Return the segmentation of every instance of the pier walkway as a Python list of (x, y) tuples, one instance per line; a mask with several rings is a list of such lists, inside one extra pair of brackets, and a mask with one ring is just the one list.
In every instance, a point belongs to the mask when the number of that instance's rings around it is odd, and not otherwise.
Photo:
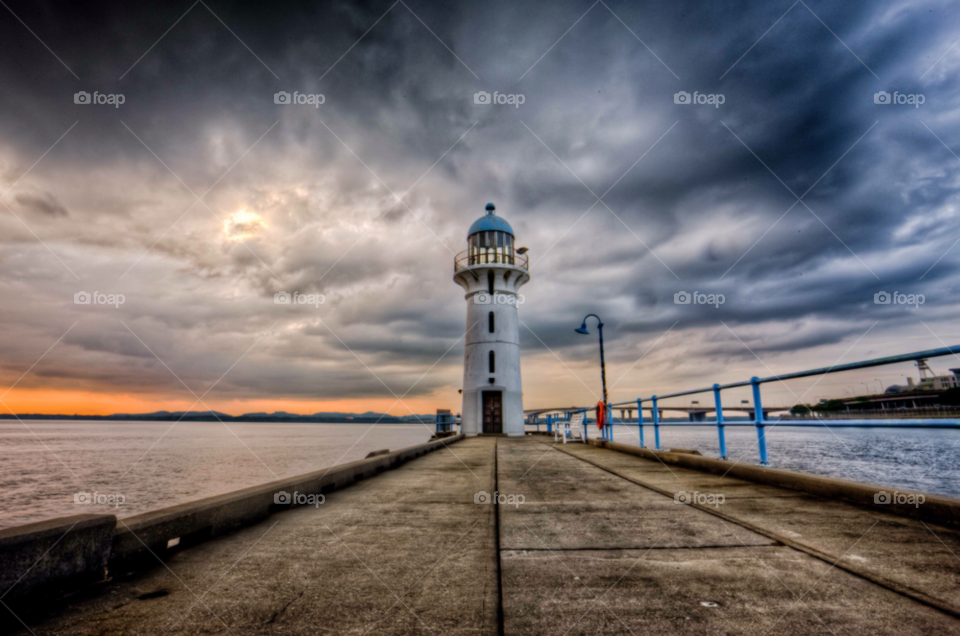
[[(677, 467), (607, 449), (577, 444), (555, 446), (551, 438), (532, 436), (521, 438), (469, 438), (329, 495), (324, 504), (287, 510), (235, 533), (174, 553), (148, 572), (114, 578), (26, 620), (34, 634), (92, 635), (137, 634), (634, 634), (960, 634), (960, 532), (947, 527), (787, 490)], [(681, 505), (674, 499), (678, 493), (723, 496), (723, 504)], [(475, 504), (478, 493), (500, 494), (501, 505)]]

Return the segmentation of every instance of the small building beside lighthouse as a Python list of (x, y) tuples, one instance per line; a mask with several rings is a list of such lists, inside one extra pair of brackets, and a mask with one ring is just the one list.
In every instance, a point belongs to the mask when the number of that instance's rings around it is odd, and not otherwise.
[(530, 279), (526, 249), (515, 249), (515, 236), (508, 222), (495, 214), (495, 206), (488, 202), (485, 214), (471, 225), (467, 235), (468, 249), (455, 257), (453, 280), (465, 289), (467, 306), (461, 431), (468, 436), (491, 434), (524, 435), (524, 422), (521, 377), (518, 306), (519, 289)]

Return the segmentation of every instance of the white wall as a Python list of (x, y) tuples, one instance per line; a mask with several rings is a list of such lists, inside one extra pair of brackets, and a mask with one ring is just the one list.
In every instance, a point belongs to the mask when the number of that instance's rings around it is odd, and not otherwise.
[[(529, 280), (529, 273), (519, 268), (501, 265), (489, 266), (484, 265), (461, 270), (455, 274), (454, 280), (464, 288), (467, 305), (462, 414), (462, 432), (469, 436), (482, 432), (482, 403), (481, 392), (485, 390), (498, 390), (502, 392), (503, 417), (503, 432), (509, 435), (520, 436), (524, 434), (517, 295), (519, 288)], [(487, 295), (489, 270), (495, 273), (494, 297)], [(489, 351), (495, 353), (495, 372), (489, 373)], [(491, 310), (495, 317), (495, 330), (491, 334), (487, 326)]]

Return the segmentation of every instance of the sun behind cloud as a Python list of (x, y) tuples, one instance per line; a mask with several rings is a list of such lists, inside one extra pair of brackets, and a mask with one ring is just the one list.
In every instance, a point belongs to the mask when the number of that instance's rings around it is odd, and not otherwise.
[(242, 209), (230, 216), (230, 218), (224, 221), (224, 234), (228, 241), (242, 241), (257, 234), (261, 228), (266, 228), (267, 226), (261, 216), (246, 209)]

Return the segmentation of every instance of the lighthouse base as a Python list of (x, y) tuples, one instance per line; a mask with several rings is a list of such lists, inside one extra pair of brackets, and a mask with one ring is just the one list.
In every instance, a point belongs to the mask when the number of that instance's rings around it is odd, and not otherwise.
[(501, 386), (492, 386), (469, 390), (465, 390), (463, 394), (461, 432), (468, 437), (476, 436), (480, 434), (504, 434), (510, 436), (525, 436), (522, 399), (520, 392), (506, 390)]

